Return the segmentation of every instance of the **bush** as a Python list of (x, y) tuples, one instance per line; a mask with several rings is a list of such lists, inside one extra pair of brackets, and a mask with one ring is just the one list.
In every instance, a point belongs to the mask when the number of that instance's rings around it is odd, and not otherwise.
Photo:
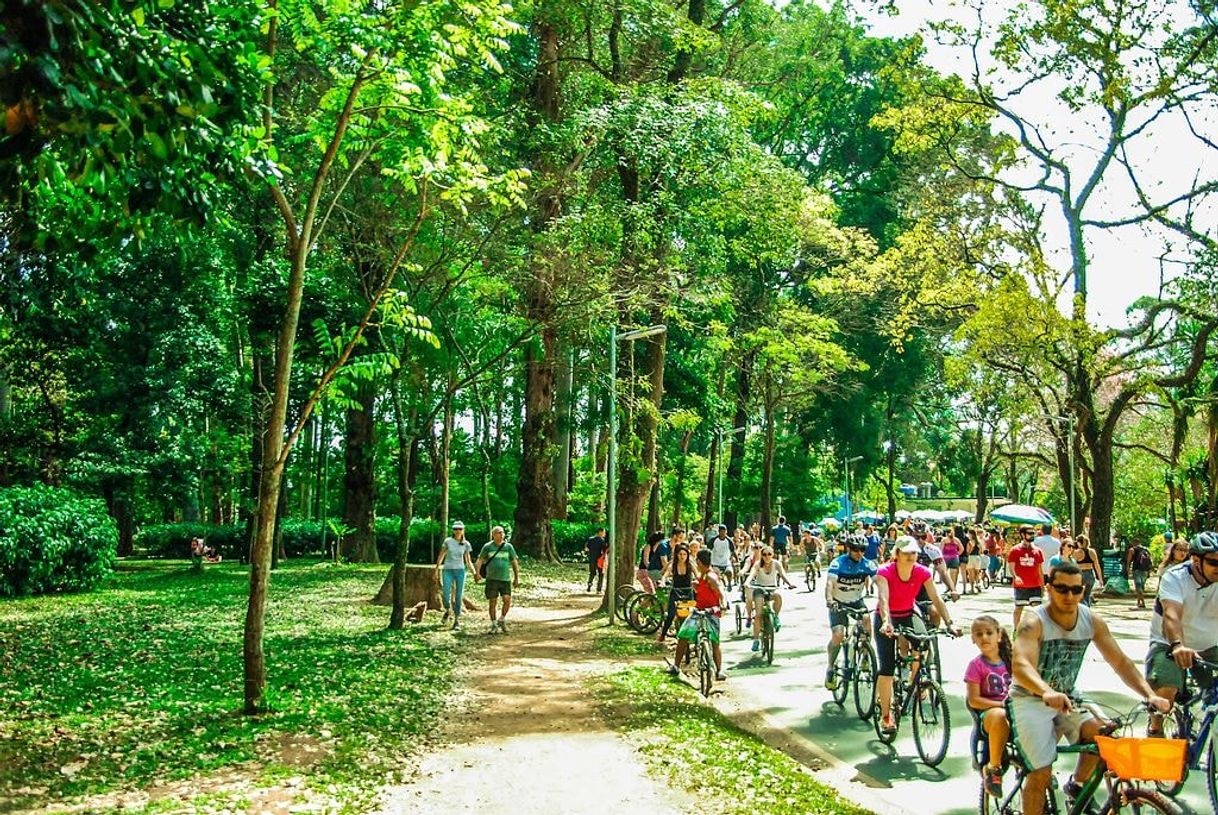
[(0, 596), (18, 596), (59, 591), (81, 591), (95, 588), (112, 570), (116, 557), (118, 536), (117, 527), (100, 500), (85, 498), (72, 491), (43, 485), (0, 489)]

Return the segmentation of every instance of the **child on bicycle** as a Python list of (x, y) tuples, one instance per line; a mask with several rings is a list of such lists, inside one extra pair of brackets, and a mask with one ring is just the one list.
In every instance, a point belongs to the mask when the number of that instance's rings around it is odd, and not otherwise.
[[(712, 644), (717, 680), (722, 682), (727, 678), (722, 668), (722, 655), (720, 643), (720, 617), (722, 610), (727, 608), (727, 601), (717, 574), (711, 567), (711, 553), (707, 548), (697, 552), (693, 591), (696, 611), (710, 612), (707, 621), (708, 634)], [(692, 613), (677, 632), (678, 641), (673, 665), (669, 667), (669, 673), (675, 676), (678, 672), (677, 666), (683, 663), (691, 642), (696, 642), (698, 635), (698, 622)]]
[(983, 769), (984, 782), (989, 795), (1000, 800), (1002, 796), (1003, 754), (1010, 730), (1005, 707), (1005, 702), (1011, 681), (1012, 645), (1010, 637), (994, 617), (983, 615), (974, 620), (971, 627), (972, 640), (981, 653), (967, 665), (964, 677), (966, 685), (968, 706), (976, 715), (981, 732), (986, 736), (988, 744), (988, 763)]

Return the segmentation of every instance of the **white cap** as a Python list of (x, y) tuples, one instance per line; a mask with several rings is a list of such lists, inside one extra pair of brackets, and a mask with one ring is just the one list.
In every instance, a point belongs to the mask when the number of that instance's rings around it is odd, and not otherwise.
[(455, 530), (464, 530), (465, 526), (462, 521), (458, 521), (453, 522), (451, 529)]
[(921, 549), (917, 542), (910, 536), (901, 536), (896, 541), (898, 553), (909, 554), (917, 554), (921, 552)]

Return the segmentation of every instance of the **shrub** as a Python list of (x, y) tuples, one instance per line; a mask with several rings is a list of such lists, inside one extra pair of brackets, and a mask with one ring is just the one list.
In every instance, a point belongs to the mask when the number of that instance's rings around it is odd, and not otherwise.
[(81, 591), (93, 588), (112, 571), (117, 551), (117, 527), (100, 500), (83, 497), (72, 491), (43, 485), (0, 489), (0, 596), (18, 596), (59, 591)]

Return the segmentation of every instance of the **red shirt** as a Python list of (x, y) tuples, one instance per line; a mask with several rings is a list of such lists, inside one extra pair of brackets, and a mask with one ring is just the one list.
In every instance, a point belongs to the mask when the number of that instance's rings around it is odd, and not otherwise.
[(695, 581), (694, 586), (694, 596), (696, 608), (700, 610), (712, 610), (718, 617), (720, 610), (720, 596), (718, 591), (711, 585), (710, 581), (704, 578), (700, 578)]
[(1041, 565), (1044, 561), (1043, 551), (1034, 545), (1021, 543), (1011, 549), (1007, 557), (1012, 566), (1014, 573), (1014, 588), (1035, 588), (1043, 586), (1043, 577)]

